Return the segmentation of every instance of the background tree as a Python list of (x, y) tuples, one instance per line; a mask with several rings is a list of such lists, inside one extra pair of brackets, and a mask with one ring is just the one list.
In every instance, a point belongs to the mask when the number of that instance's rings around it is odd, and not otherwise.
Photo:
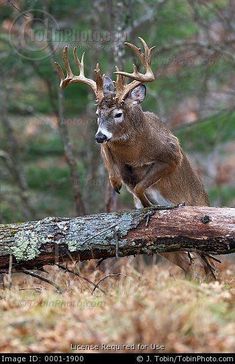
[(0, 160), (0, 221), (3, 223), (55, 215), (73, 216), (113, 209), (132, 208), (132, 197), (124, 189), (116, 201), (106, 183), (107, 178), (94, 137), (96, 130), (94, 99), (85, 86), (75, 85), (62, 92), (58, 90), (58, 80), (53, 67), (54, 59), (60, 60), (63, 45), (78, 46), (79, 55), (85, 50), (86, 73), (92, 77), (95, 64), (99, 60), (103, 72), (111, 75), (115, 65), (131, 67), (132, 55), (123, 49), (124, 40), (136, 42), (137, 36), (143, 36), (149, 44), (157, 45), (152, 68), (156, 71), (156, 82), (147, 87), (148, 96), (143, 107), (158, 114), (177, 135), (205, 182), (213, 206), (235, 206), (235, 163), (234, 150), (235, 128), (235, 74), (234, 69), (235, 57), (234, 0), (202, 1), (180, 0), (142, 1), (124, 0), (116, 2), (103, 0), (89, 1), (26, 1), (1, 1), (0, 30), (1, 71)]

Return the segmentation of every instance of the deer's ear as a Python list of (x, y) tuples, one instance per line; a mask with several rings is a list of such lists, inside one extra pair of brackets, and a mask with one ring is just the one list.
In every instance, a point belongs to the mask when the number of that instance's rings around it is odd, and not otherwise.
[(113, 82), (111, 78), (107, 76), (104, 75), (103, 78), (103, 86), (104, 96), (112, 95), (114, 93), (115, 89), (114, 83)]
[(141, 103), (144, 99), (146, 95), (146, 89), (145, 85), (140, 84), (140, 85), (134, 88), (130, 93), (128, 97), (129, 99), (133, 100), (133, 102), (137, 103)]

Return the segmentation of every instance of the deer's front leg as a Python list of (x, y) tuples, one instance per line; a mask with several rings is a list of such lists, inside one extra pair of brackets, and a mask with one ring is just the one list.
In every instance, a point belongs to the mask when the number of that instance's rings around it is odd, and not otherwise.
[(122, 186), (122, 181), (118, 167), (114, 160), (114, 159), (109, 149), (106, 144), (105, 144), (101, 146), (101, 154), (105, 164), (106, 168), (108, 172), (109, 178), (110, 183), (114, 190), (119, 194)]
[(174, 170), (176, 166), (176, 162), (169, 163), (161, 162), (157, 161), (151, 165), (143, 179), (136, 185), (134, 189), (134, 193), (138, 198), (141, 202), (144, 207), (147, 207), (152, 205), (150, 201), (148, 199), (145, 194), (145, 190), (154, 184), (162, 178), (170, 174)]

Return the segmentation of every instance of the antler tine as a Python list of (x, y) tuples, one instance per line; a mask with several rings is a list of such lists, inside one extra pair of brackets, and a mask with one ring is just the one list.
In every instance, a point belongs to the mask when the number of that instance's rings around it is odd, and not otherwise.
[[(138, 47), (133, 44), (129, 43), (130, 42), (125, 42), (125, 46), (126, 45), (134, 51), (134, 52), (140, 60), (142, 64), (146, 65), (151, 63), (151, 53), (155, 46), (149, 48), (143, 38), (139, 37), (138, 37), (143, 45), (144, 49), (144, 52), (141, 52), (141, 48)], [(133, 65), (134, 67), (134, 72), (137, 66)]]
[(149, 48), (144, 40), (140, 37), (139, 38), (140, 40), (143, 45), (144, 49), (144, 52), (141, 52), (141, 49), (131, 43), (125, 42), (125, 45), (132, 49), (137, 56), (140, 60), (142, 64), (146, 69), (146, 70), (145, 74), (140, 73), (137, 69), (136, 65), (133, 65), (133, 71), (132, 73), (128, 73), (123, 71), (118, 71), (114, 73), (119, 74), (130, 78), (141, 82), (149, 82), (154, 81), (155, 77), (151, 68), (151, 54), (152, 50), (156, 47), (153, 47)]
[(84, 76), (84, 57), (85, 53), (84, 51), (81, 58), (81, 62), (79, 59), (77, 53), (77, 47), (74, 47), (73, 50), (74, 59), (77, 66), (80, 72), (80, 75)]
[[(128, 73), (123, 71), (119, 71), (117, 67), (115, 72), (118, 76), (117, 75), (116, 88), (117, 92), (116, 96), (121, 102), (130, 91), (141, 83), (150, 82), (156, 79), (151, 68), (151, 55), (152, 51), (155, 47), (149, 48), (146, 42), (140, 36), (139, 38), (144, 48), (144, 52), (134, 44), (126, 42), (124, 44), (131, 48), (140, 60), (145, 69), (146, 70), (144, 74), (139, 72), (135, 64), (133, 66), (133, 73)], [(129, 78), (133, 79), (133, 81), (126, 85), (124, 83), (123, 77), (128, 77)], [(122, 80), (121, 78), (119, 82), (118, 75), (119, 76), (122, 76)]]
[(60, 82), (60, 86), (62, 89), (63, 85), (63, 81), (65, 78), (65, 76), (62, 68), (59, 63), (55, 62), (54, 61), (56, 69), (56, 70), (61, 81)]
[[(63, 88), (67, 87), (70, 84), (74, 83), (78, 83), (80, 82), (86, 84), (92, 89), (95, 94), (97, 99), (100, 100), (103, 96), (101, 90), (101, 82), (100, 77), (96, 76), (96, 82), (93, 80), (86, 77), (84, 73), (84, 53), (83, 53), (80, 61), (77, 54), (77, 47), (73, 47), (73, 52), (74, 60), (79, 70), (79, 75), (74, 75), (71, 69), (68, 53), (68, 48), (66, 45), (63, 50), (63, 60), (66, 72), (66, 76), (65, 76), (62, 68), (56, 61), (55, 63), (56, 69), (61, 81), (60, 83), (60, 87)], [(99, 72), (100, 74), (100, 69)]]
[(68, 79), (72, 79), (73, 77), (74, 76), (72, 71), (70, 65), (68, 54), (68, 46), (65, 46), (63, 50), (63, 59), (65, 67), (67, 74), (66, 78)]
[[(81, 59), (80, 61), (77, 54), (77, 47), (74, 47), (73, 50), (74, 59), (77, 66), (79, 70), (79, 76), (73, 76), (70, 82), (68, 83), (80, 83), (78, 82), (84, 83), (91, 87), (91, 88), (94, 92), (96, 95), (97, 90), (97, 86), (95, 81), (91, 79), (86, 78), (84, 72), (84, 57), (85, 53), (83, 52)], [(69, 70), (72, 74), (72, 72), (68, 61)], [(66, 64), (65, 65), (66, 67)]]
[(66, 76), (65, 76), (62, 68), (56, 61), (55, 63), (56, 69), (61, 81), (60, 82), (60, 86), (61, 88), (65, 88), (69, 83), (72, 78), (73, 78), (73, 74), (71, 69), (68, 57), (68, 48), (66, 45), (63, 50), (63, 60), (65, 67), (66, 72)]
[(124, 84), (124, 76), (119, 73), (119, 69), (118, 66), (115, 66), (116, 72), (115, 72), (117, 76), (116, 79), (115, 83), (116, 89), (116, 96), (123, 90)]
[(96, 93), (97, 101), (101, 100), (103, 97), (104, 96), (103, 91), (103, 76), (102, 78), (100, 67), (98, 62), (96, 65), (96, 68), (94, 69), (95, 75), (96, 85), (97, 89)]
[(152, 46), (150, 49), (144, 39), (140, 37), (138, 37), (143, 45), (144, 49), (144, 54), (147, 59), (149, 66), (151, 63), (151, 54), (153, 50), (154, 48), (155, 50), (156, 46)]

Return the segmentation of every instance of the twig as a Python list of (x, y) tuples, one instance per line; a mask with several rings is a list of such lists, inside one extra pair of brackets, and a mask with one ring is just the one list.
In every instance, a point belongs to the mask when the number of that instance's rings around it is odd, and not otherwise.
[(219, 112), (212, 115), (204, 118), (202, 119), (198, 119), (190, 123), (185, 123), (173, 128), (173, 132), (174, 130), (176, 132), (182, 130), (180, 129), (185, 129), (190, 128), (196, 125), (199, 126), (204, 123), (209, 122), (217, 123), (220, 122), (220, 117), (226, 114), (229, 115), (229, 114), (234, 112), (235, 111), (235, 107), (233, 105), (233, 107), (225, 109), (220, 110)]
[[(62, 266), (64, 265), (56, 264), (58, 267), (66, 272), (73, 274), (77, 276), (82, 279), (91, 284), (96, 288), (96, 284), (87, 278), (83, 276), (82, 277), (79, 273), (72, 271), (74, 270), (70, 270), (69, 268)], [(106, 294), (106, 292), (100, 288), (98, 287), (102, 293)], [(93, 291), (92, 292), (93, 294)]]
[(204, 253), (204, 255), (216, 261), (216, 262), (221, 263), (221, 259), (220, 261), (219, 259), (214, 257), (215, 256), (209, 255), (211, 254)]
[(39, 274), (36, 273), (30, 270), (23, 268), (20, 269), (26, 274), (30, 275), (43, 281), (55, 287), (56, 289), (60, 294), (64, 292), (63, 291), (60, 286), (59, 286), (55, 283), (47, 278), (44, 277)]
[(116, 226), (115, 231), (116, 246), (116, 258), (119, 258), (119, 248), (118, 233), (119, 230), (118, 226)]
[(175, 205), (169, 205), (165, 206), (161, 205), (154, 205), (150, 207), (151, 209), (148, 208), (148, 210), (146, 214), (145, 215), (146, 221), (145, 226), (148, 227), (150, 220), (151, 216), (153, 215), (155, 211), (164, 210), (169, 210), (174, 209), (185, 206), (185, 202)]
[(125, 274), (119, 273), (113, 273), (109, 274), (99, 280), (97, 284), (95, 284), (95, 286), (92, 292), (92, 295), (97, 287), (98, 288), (100, 289), (99, 284), (105, 280), (106, 279), (112, 276), (121, 275), (126, 276)]
[(96, 266), (97, 269), (103, 261), (109, 258), (101, 258), (98, 262)]
[(92, 237), (87, 238), (83, 243), (83, 244), (86, 243), (91, 240), (100, 235), (101, 235), (112, 228), (117, 226), (117, 224), (114, 224), (109, 227), (105, 229), (104, 229), (96, 234), (91, 236)]
[(11, 253), (9, 256), (9, 261), (8, 276), (8, 287), (11, 288), (12, 286), (12, 268), (13, 258)]
[(211, 265), (206, 256), (207, 255), (201, 254), (200, 255), (201, 257), (208, 267), (211, 273), (215, 280), (216, 280), (216, 278), (215, 271), (216, 271), (215, 267)]

